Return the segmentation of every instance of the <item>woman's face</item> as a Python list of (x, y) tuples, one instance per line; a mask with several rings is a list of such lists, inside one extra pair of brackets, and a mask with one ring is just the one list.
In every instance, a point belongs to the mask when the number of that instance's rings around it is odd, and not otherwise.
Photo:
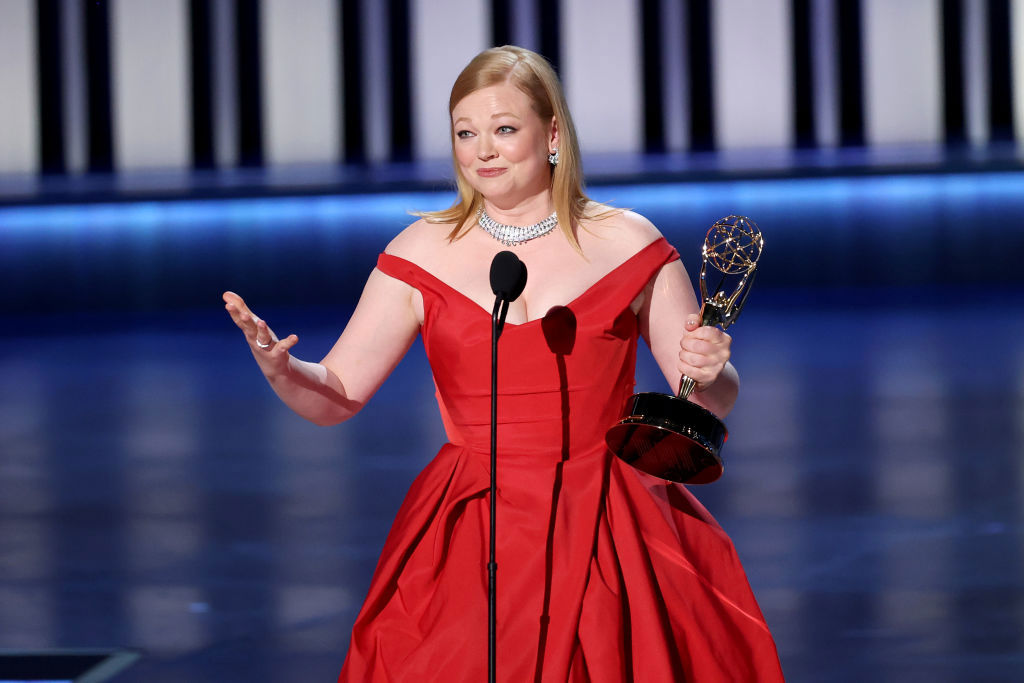
[(545, 122), (535, 113), (526, 94), (508, 82), (472, 92), (457, 103), (452, 113), (454, 154), (458, 165), (465, 179), (489, 201), (503, 208), (512, 208), (522, 201), (550, 189), (550, 166), (547, 159), (549, 152), (557, 148), (557, 127), (553, 120)]

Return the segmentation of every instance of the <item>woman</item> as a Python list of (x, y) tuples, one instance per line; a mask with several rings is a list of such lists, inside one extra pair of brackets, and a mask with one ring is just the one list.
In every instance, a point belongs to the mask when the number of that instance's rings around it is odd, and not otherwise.
[(511, 247), (529, 268), (527, 288), (510, 307), (499, 353), (498, 590), (498, 673), (506, 681), (731, 681), (782, 680), (775, 648), (729, 539), (685, 488), (643, 475), (609, 455), (602, 438), (632, 391), (637, 337), (644, 336), (672, 388), (684, 373), (698, 382), (692, 398), (720, 416), (730, 411), (739, 383), (730, 362), (730, 338), (718, 328), (697, 327), (698, 302), (676, 252), (640, 215), (596, 204), (583, 195), (577, 138), (557, 77), (541, 56), (508, 45), (482, 52), (465, 68), (453, 87), (449, 108), (459, 198), (450, 210), (425, 214), (390, 243), (371, 274), (357, 308), (335, 346), (320, 363), (303, 362), (291, 355), (297, 336), (280, 339), (232, 293), (225, 293), (226, 305), (274, 390), (294, 411), (318, 424), (335, 424), (357, 413), (421, 333), (431, 365), (449, 442), (415, 480), (394, 522), (354, 630), (341, 681), (479, 681), (486, 677), (490, 311), (489, 266), (495, 253)]

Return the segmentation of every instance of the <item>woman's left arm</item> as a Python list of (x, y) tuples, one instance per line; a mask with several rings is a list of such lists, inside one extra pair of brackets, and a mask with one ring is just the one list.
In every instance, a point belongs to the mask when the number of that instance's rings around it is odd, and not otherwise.
[(737, 399), (739, 384), (738, 373), (729, 361), (731, 354), (731, 337), (718, 327), (699, 327), (699, 305), (685, 268), (679, 259), (663, 266), (645, 289), (638, 314), (641, 332), (672, 389), (672, 394), (677, 394), (681, 377), (685, 375), (696, 381), (696, 388), (689, 398), (721, 418), (728, 414)]

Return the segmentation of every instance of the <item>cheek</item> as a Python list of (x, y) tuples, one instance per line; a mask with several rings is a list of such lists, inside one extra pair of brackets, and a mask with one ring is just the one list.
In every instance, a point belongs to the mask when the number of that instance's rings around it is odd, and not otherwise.
[(456, 141), (454, 147), (454, 153), (456, 160), (460, 166), (466, 167), (472, 163), (474, 156), (473, 150), (467, 144)]
[(531, 160), (536, 154), (534, 147), (523, 137), (510, 138), (506, 143), (503, 152), (504, 157), (511, 161), (522, 162)]

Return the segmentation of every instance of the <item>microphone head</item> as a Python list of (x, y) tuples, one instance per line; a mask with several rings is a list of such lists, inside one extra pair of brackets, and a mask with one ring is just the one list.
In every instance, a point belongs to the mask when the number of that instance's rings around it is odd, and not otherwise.
[(526, 285), (527, 273), (525, 265), (512, 251), (501, 251), (493, 258), (490, 270), (490, 282), (493, 293), (498, 297), (509, 302), (515, 301), (522, 293)]

